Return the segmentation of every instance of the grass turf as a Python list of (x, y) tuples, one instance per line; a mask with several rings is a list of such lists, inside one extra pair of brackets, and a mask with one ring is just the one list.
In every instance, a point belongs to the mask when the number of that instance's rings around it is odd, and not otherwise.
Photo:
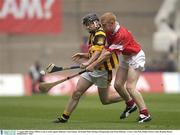
[(0, 129), (16, 129), (51, 130), (81, 130), (79, 129), (88, 130), (123, 130), (128, 130), (130, 129), (135, 130), (135, 129), (139, 130), (166, 129), (164, 130), (180, 129), (180, 116), (179, 118), (180, 110), (179, 104), (180, 100), (180, 94), (145, 94), (143, 95), (152, 117), (152, 121), (147, 123), (142, 124), (138, 124), (136, 121), (138, 115), (138, 111), (130, 115), (128, 119), (122, 120), (119, 119), (120, 112), (124, 111), (124, 102), (107, 105), (102, 105), (99, 100), (97, 96), (85, 96), (81, 99), (79, 104), (77, 108), (72, 115), (68, 123), (62, 124), (55, 124), (51, 122), (57, 118), (58, 114), (62, 113), (67, 102), (69, 97), (59, 96), (37, 95), (32, 96), (28, 97), (0, 97)]

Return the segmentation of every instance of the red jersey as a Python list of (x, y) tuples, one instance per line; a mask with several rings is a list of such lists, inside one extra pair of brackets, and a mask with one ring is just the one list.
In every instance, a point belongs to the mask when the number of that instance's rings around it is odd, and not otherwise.
[(132, 35), (127, 29), (123, 27), (118, 24), (117, 24), (114, 32), (112, 33), (106, 33), (107, 37), (107, 40), (108, 46), (107, 50), (112, 51), (114, 51), (118, 53), (122, 53), (123, 55), (127, 55), (138, 54), (136, 53), (140, 52), (141, 48), (139, 44), (135, 41)]

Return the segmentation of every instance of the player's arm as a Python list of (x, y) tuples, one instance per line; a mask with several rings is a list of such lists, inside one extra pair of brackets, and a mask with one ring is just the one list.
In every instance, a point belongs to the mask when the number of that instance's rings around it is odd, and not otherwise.
[(88, 53), (76, 53), (76, 54), (72, 56), (72, 60), (75, 61), (77, 61), (82, 58), (88, 58)]
[(104, 48), (100, 56), (96, 61), (92, 63), (92, 67), (96, 67), (103, 63), (105, 61), (109, 58), (110, 58), (113, 52), (118, 53), (122, 52), (124, 48), (123, 45), (117, 44), (111, 44), (108, 48)]
[[(82, 55), (84, 58), (88, 58), (89, 57), (88, 53), (82, 53)], [(81, 53), (80, 52), (80, 54), (81, 54)]]
[(109, 58), (111, 57), (112, 53), (109, 51), (105, 49), (103, 49), (103, 50), (97, 60), (96, 60), (92, 63), (86, 68), (88, 71), (93, 71), (95, 67), (98, 67), (100, 65)]
[(100, 55), (102, 53), (99, 51), (95, 51), (91, 57), (88, 61), (81, 64), (81, 68), (85, 68), (95, 61)]
[(100, 56), (95, 62), (97, 66), (98, 66), (111, 57), (112, 54), (113, 53), (105, 49), (104, 48)]

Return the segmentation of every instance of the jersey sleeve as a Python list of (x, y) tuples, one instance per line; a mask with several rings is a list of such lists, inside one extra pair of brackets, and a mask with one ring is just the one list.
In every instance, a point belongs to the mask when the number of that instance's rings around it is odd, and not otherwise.
[(118, 53), (118, 54), (124, 50), (124, 49), (123, 45), (117, 44), (112, 44), (109, 46), (104, 48), (106, 49), (106, 50), (110, 52), (114, 52)]

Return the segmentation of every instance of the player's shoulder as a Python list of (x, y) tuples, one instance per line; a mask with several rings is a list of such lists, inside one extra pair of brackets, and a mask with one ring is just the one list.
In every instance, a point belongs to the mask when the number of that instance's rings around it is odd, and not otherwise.
[(121, 25), (118, 31), (120, 33), (126, 33), (130, 31), (126, 28), (127, 27), (122, 26)]
[(105, 32), (104, 32), (103, 28), (100, 27), (95, 33), (95, 36), (101, 35), (102, 36), (106, 36)]
[(116, 37), (119, 37), (117, 38), (122, 37), (122, 38), (132, 36), (130, 31), (125, 27), (121, 26), (117, 32), (116, 33)]

